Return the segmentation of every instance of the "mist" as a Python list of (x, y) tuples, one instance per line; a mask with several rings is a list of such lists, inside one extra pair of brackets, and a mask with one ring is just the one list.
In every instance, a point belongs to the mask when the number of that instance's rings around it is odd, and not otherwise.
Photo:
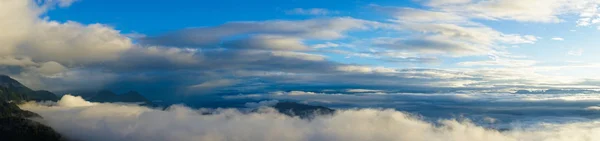
[(164, 110), (145, 107), (132, 104), (93, 103), (84, 100), (80, 97), (66, 95), (59, 101), (55, 103), (26, 103), (20, 108), (38, 113), (44, 118), (39, 121), (52, 127), (60, 133), (71, 139), (86, 141), (106, 141), (110, 140), (137, 141), (253, 141), (361, 141), (369, 140), (376, 141), (404, 140), (409, 141), (516, 141), (522, 140), (533, 141), (543, 141), (600, 140), (600, 121), (575, 122), (558, 124), (546, 123), (541, 123), (521, 128), (517, 127), (504, 131), (487, 128), (476, 124), (467, 119), (442, 119), (432, 122), (424, 121), (420, 116), (391, 109), (356, 109), (338, 110), (334, 115), (318, 117), (308, 120), (283, 115), (270, 108), (263, 107), (257, 112), (247, 112), (237, 109), (213, 109), (211, 115), (202, 115), (207, 109), (194, 109), (179, 105), (172, 106)]

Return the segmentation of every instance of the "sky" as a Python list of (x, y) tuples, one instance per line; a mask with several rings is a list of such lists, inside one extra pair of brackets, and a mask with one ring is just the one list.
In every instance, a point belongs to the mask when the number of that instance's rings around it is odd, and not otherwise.
[(0, 73), (8, 75), (34, 89), (43, 89), (62, 94), (88, 90), (108, 89), (118, 91), (136, 90), (152, 99), (184, 99), (215, 96), (265, 94), (298, 91), (309, 93), (345, 92), (350, 93), (373, 92), (434, 93), (509, 93), (523, 89), (599, 89), (600, 77), (595, 70), (600, 69), (599, 58), (594, 53), (600, 51), (597, 39), (600, 34), (600, 1), (592, 0), (406, 0), (344, 1), (340, 0), (322, 1), (276, 0), (243, 1), (237, 0), (204, 1), (192, 0), (157, 1), (127, 0), (0, 0), (0, 29), (4, 32), (0, 37)]

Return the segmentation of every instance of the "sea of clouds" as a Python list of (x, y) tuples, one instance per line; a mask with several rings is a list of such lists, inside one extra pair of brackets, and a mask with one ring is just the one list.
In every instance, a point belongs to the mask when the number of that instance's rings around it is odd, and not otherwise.
[[(80, 97), (66, 95), (59, 101), (55, 103), (26, 103), (21, 108), (35, 112), (45, 117), (39, 121), (48, 125), (64, 135), (72, 139), (86, 141), (107, 141), (112, 140), (135, 141), (298, 141), (421, 141), (587, 141), (600, 140), (600, 121), (591, 120), (579, 122), (559, 123), (541, 123), (523, 128), (513, 128), (509, 130), (499, 130), (487, 128), (469, 121), (469, 119), (441, 119), (434, 121), (424, 120), (420, 117), (412, 114), (391, 109), (374, 109), (368, 108), (339, 110), (332, 116), (321, 116), (311, 120), (300, 119), (279, 114), (273, 110), (265, 109), (252, 113), (237, 109), (218, 109), (210, 110), (213, 114), (203, 114), (207, 109), (194, 109), (179, 105), (172, 106), (165, 109), (156, 109), (130, 104), (93, 103), (84, 100)], [(489, 118), (490, 124), (493, 124), (494, 118)]]

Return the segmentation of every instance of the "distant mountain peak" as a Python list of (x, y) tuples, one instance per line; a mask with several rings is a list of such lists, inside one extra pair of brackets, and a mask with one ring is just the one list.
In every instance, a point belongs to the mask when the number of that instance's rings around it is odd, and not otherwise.
[(115, 96), (118, 95), (113, 92), (109, 90), (102, 90), (98, 91), (98, 92), (96, 96)]
[(316, 106), (304, 104), (293, 102), (280, 102), (276, 104), (272, 106), (272, 107), (276, 109), (281, 113), (291, 116), (298, 116), (302, 118), (307, 118), (309, 119), (315, 116), (320, 115), (330, 115), (334, 113), (335, 111), (336, 110), (325, 107), (321, 106)]

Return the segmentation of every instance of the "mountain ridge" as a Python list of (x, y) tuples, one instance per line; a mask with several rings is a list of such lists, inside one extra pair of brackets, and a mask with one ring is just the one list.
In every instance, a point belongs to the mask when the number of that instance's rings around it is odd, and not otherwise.
[(0, 98), (6, 100), (20, 102), (33, 100), (34, 101), (58, 101), (59, 97), (55, 94), (49, 91), (43, 90), (41, 90), (35, 91), (27, 87), (21, 83), (14, 79), (9, 76), (0, 74)]

